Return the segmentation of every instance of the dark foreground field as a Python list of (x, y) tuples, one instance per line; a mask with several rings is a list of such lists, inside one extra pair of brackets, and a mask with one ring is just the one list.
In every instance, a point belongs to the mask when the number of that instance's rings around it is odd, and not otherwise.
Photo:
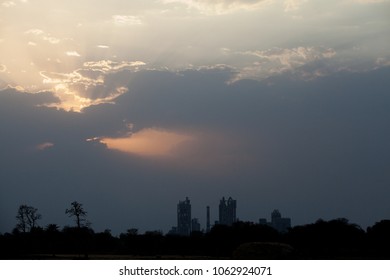
[(138, 234), (136, 230), (131, 230), (114, 237), (109, 230), (103, 232), (95, 233), (91, 228), (76, 228), (70, 227), (60, 230), (52, 226), (45, 229), (37, 227), (29, 232), (20, 232), (16, 230), (10, 233), (0, 235), (0, 259), (51, 259), (55, 260), (73, 259), (118, 260), (125, 259), (254, 259), (390, 259), (390, 220), (383, 220), (364, 230), (358, 226), (350, 223), (345, 219), (339, 219), (328, 221), (320, 220), (315, 223), (301, 226), (297, 226), (284, 233), (280, 233), (268, 226), (239, 221), (232, 226), (214, 226), (209, 233), (195, 232), (188, 236), (164, 235), (160, 232), (155, 231)]

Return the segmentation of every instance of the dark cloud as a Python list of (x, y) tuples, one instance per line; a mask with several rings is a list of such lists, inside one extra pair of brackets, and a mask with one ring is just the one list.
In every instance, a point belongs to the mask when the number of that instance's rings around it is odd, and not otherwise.
[[(133, 227), (166, 230), (176, 223), (175, 208), (178, 200), (188, 195), (193, 202), (194, 214), (204, 223), (206, 204), (211, 206), (213, 219), (217, 219), (217, 204), (220, 197), (230, 195), (238, 199), (238, 214), (241, 219), (255, 221), (275, 208), (280, 208), (283, 214), (292, 217), (294, 224), (312, 222), (319, 218), (334, 218), (343, 216), (365, 226), (384, 218), (390, 209), (386, 200), (389, 195), (390, 123), (389, 68), (383, 68), (374, 71), (359, 73), (343, 72), (307, 81), (285, 74), (262, 81), (242, 80), (231, 84), (227, 83), (235, 73), (227, 69), (172, 72), (166, 71), (117, 72), (119, 80), (128, 79), (128, 92), (115, 99), (115, 104), (102, 104), (86, 108), (81, 113), (67, 112), (39, 105), (59, 101), (50, 93), (28, 94), (9, 89), (0, 92), (0, 128), (2, 135), (0, 142), (0, 184), (1, 188), (0, 231), (10, 231), (15, 223), (15, 213), (19, 204), (26, 203), (39, 209), (44, 218), (41, 223), (71, 224), (71, 220), (64, 215), (64, 211), (74, 199), (84, 203), (94, 228), (100, 231), (108, 227), (117, 232)], [(174, 158), (146, 158), (110, 150), (97, 140), (85, 141), (97, 137), (122, 137), (128, 135), (130, 122), (134, 132), (152, 128), (195, 135), (195, 139), (181, 144), (173, 150)], [(109, 79), (115, 80), (115, 73)]]

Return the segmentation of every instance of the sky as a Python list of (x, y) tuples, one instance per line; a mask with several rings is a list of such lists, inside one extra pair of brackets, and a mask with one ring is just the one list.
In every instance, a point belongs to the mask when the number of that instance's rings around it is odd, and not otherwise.
[(210, 206), (212, 222), (217, 220), (219, 199), (230, 196), (237, 200), (237, 215), (240, 220), (257, 222), (259, 218), (270, 218), (271, 211), (278, 209), (296, 225), (344, 217), (364, 228), (384, 219), (390, 219), (390, 57), (390, 0), (165, 0), (103, 1), (14, 0), (0, 2), (0, 231), (9, 233), (15, 227), (17, 210), (20, 204), (34, 205), (42, 216), (40, 226), (55, 223), (64, 227), (75, 222), (64, 214), (74, 200), (83, 204), (94, 231), (109, 229), (116, 234), (136, 227), (140, 231), (161, 230), (165, 233), (177, 223), (176, 204), (187, 197), (191, 200), (193, 216), (205, 227), (206, 206)]

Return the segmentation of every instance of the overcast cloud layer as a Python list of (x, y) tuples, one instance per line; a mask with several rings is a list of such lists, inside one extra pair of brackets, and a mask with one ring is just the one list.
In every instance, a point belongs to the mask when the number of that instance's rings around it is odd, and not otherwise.
[(223, 196), (232, 196), (238, 200), (239, 219), (256, 221), (277, 207), (296, 224), (312, 222), (320, 218), (346, 217), (364, 227), (387, 217), (390, 210), (386, 199), (390, 194), (390, 109), (390, 19), (390, 1), (371, 0), (319, 1), (289, 0), (238, 1), (176, 0), (144, 1), (76, 1), (0, 1), (0, 232), (10, 231), (14, 227), (17, 207), (25, 203), (38, 208), (43, 217), (41, 224), (56, 223), (62, 226), (73, 223), (63, 212), (74, 199), (84, 203), (93, 227), (97, 230), (112, 229), (117, 233), (132, 227), (142, 230), (161, 229), (166, 231), (176, 223), (176, 203), (189, 195), (195, 215), (204, 226), (206, 205), (211, 206), (212, 219), (217, 219), (218, 200)]

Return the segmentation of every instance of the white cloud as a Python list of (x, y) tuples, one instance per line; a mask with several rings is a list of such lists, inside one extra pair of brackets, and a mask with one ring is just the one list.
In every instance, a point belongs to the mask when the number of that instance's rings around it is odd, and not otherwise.
[[(13, 1), (3, 1), (5, 2), (1, 3), (2, 6), (8, 8), (13, 7), (17, 5), (18, 4)], [(21, 0), (18, 2), (22, 3), (26, 3), (29, 1), (27, 0)]]
[(100, 61), (95, 61), (85, 62), (83, 65), (85, 68), (94, 71), (101, 71), (106, 73), (108, 72), (119, 71), (127, 69), (133, 69), (136, 67), (147, 65), (144, 62), (140, 61), (125, 61), (117, 62), (109, 60), (102, 60)]
[(266, 50), (261, 50), (240, 52), (241, 55), (253, 57), (254, 59), (251, 64), (242, 66), (235, 80), (246, 78), (262, 79), (288, 71), (292, 71), (298, 68), (313, 62), (331, 58), (335, 56), (336, 54), (335, 50), (331, 48), (315, 47), (298, 47), (296, 48), (274, 48)]
[(188, 7), (197, 9), (203, 13), (208, 14), (223, 14), (232, 12), (240, 9), (249, 10), (257, 9), (266, 3), (273, 2), (270, 0), (163, 0), (163, 3), (179, 3), (187, 5)]
[(380, 3), (389, 2), (389, 0), (353, 0), (351, 1), (356, 2), (364, 4)]
[(273, 48), (268, 50), (262, 51), (251, 51), (243, 52), (243, 54), (255, 56), (264, 59), (277, 62), (280, 64), (290, 68), (296, 65), (301, 65), (309, 61), (323, 58), (327, 58), (331, 57), (335, 55), (335, 51), (331, 48), (313, 47), (299, 47), (295, 48), (288, 49), (278, 48)]
[(6, 7), (7, 8), (12, 7), (16, 5), (16, 3), (11, 1), (7, 1), (3, 3), (2, 2), (2, 6)]
[(43, 83), (48, 84), (56, 84), (60, 83), (71, 84), (79, 83), (90, 84), (103, 83), (103, 81), (98, 79), (94, 79), (88, 78), (82, 75), (79, 72), (75, 71), (74, 72), (66, 74), (67, 73), (46, 72), (41, 72), (40, 74), (44, 79), (43, 78)]
[(44, 31), (40, 29), (30, 29), (26, 31), (25, 30), (25, 34), (41, 35), (44, 34)]
[(45, 36), (44, 35), (43, 40), (47, 41), (52, 44), (56, 44), (60, 43), (61, 40), (55, 37), (49, 36)]
[(299, 9), (307, 0), (285, 0), (284, 3), (284, 11), (286, 12), (295, 11)]
[(26, 31), (25, 30), (25, 34), (29, 34), (37, 36), (41, 38), (42, 40), (47, 41), (52, 44), (57, 44), (61, 42), (61, 39), (54, 37), (40, 29), (30, 29)]
[(81, 55), (76, 51), (67, 51), (66, 54), (67, 56), (76, 57), (81, 57)]
[(376, 63), (377, 66), (382, 67), (390, 66), (390, 57), (379, 57), (381, 58), (377, 58), (375, 63)]
[(103, 49), (106, 49), (111, 48), (109, 46), (105, 45), (98, 45), (95, 47)]
[(113, 15), (112, 18), (113, 22), (117, 25), (122, 26), (136, 25), (140, 25), (142, 24), (142, 20), (139, 17), (130, 15)]

